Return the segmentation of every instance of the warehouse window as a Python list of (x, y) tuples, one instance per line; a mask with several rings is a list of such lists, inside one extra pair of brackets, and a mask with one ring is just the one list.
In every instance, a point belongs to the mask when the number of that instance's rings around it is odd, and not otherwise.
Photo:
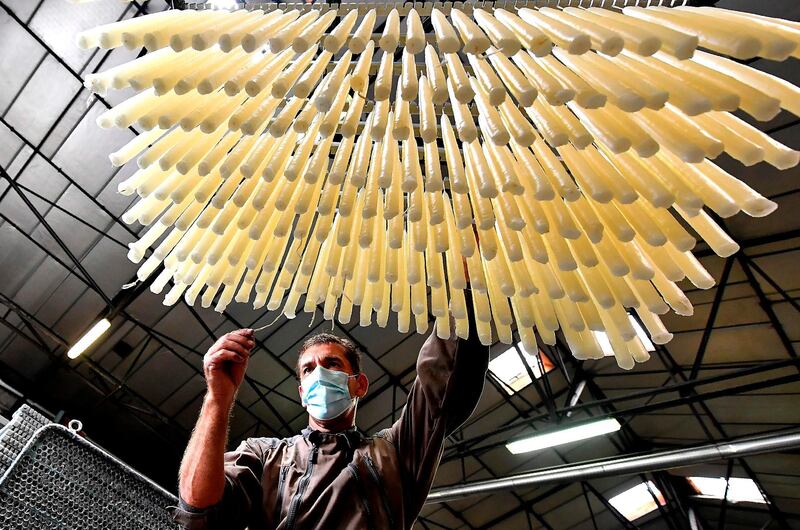
[(655, 502), (655, 498), (662, 507), (665, 503), (664, 497), (657, 487), (650, 481), (639, 484), (609, 499), (609, 503), (627, 519), (633, 521), (659, 508)]
[[(647, 351), (651, 352), (655, 351), (655, 347), (647, 333), (633, 316), (629, 314), (628, 317), (638, 337), (641, 341)], [(593, 331), (594, 334), (605, 356), (614, 356), (613, 349), (606, 333), (602, 331)]]
[[(531, 379), (514, 346), (512, 346), (489, 362), (489, 370), (499, 379), (505, 383), (504, 388), (508, 394), (513, 394), (531, 384)], [(554, 368), (554, 364), (545, 353), (540, 350), (536, 355), (529, 354), (520, 342), (515, 346), (519, 348), (531, 369), (531, 371), (537, 379), (543, 375), (542, 366), (545, 374)], [(538, 361), (537, 356), (541, 361), (541, 367)]]
[[(761, 503), (763, 504), (767, 503), (757, 484), (753, 480), (745, 478), (730, 478), (727, 494), (727, 501), (732, 503), (745, 502)], [(699, 496), (714, 499), (722, 499), (726, 498), (726, 480), (722, 477), (688, 477), (687, 479)]]

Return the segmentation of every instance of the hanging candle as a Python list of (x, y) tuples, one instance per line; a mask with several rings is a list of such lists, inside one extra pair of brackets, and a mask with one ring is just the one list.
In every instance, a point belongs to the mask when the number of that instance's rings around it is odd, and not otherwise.
[(714, 281), (691, 252), (699, 239), (724, 258), (740, 248), (714, 219), (741, 213), (759, 218), (776, 210), (774, 204), (712, 161), (724, 152), (748, 167), (763, 161), (783, 170), (798, 165), (800, 154), (773, 139), (740, 116), (766, 122), (783, 110), (800, 114), (800, 88), (739, 61), (760, 57), (775, 61), (800, 57), (800, 31), (794, 23), (714, 8), (672, 8), (460, 9), (438, 6), (430, 13), (434, 32), (428, 44), (418, 11), (407, 13), (403, 38), (398, 10), (389, 11), (381, 34), (374, 34), (385, 14), (350, 10), (337, 20), (334, 10), (168, 11), (101, 26), (77, 35), (79, 47), (146, 47), (149, 54), (86, 78), (86, 86), (96, 92), (133, 87), (138, 93), (98, 117), (100, 127), (136, 127), (142, 133), (109, 156), (114, 166), (136, 161), (140, 169), (118, 185), (120, 193), (141, 196), (122, 218), (149, 226), (128, 253), (142, 280), (157, 273), (151, 291), (167, 289), (166, 305), (183, 299), (222, 311), (233, 301), (280, 311), (288, 317), (321, 308), (326, 318), (350, 323), (357, 305), (359, 324), (386, 326), (390, 311), (396, 313), (399, 331), (426, 331), (430, 312), (441, 336), (449, 336), (451, 315), (459, 337), (469, 334), (464, 289), (470, 289), (478, 337), (511, 342), (513, 326), (530, 351), (536, 348), (534, 331), (550, 345), (560, 329), (577, 359), (602, 358), (597, 332), (606, 332), (619, 365), (627, 370), (648, 357), (627, 315), (635, 311), (655, 344), (672, 338), (659, 317), (669, 311), (690, 316), (694, 308), (679, 286), (683, 279), (704, 290)]

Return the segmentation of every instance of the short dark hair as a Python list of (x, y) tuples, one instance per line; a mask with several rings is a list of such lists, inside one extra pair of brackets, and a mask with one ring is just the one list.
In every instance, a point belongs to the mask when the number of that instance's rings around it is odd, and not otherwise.
[(297, 378), (301, 378), (300, 371), (300, 360), (304, 352), (313, 346), (323, 344), (336, 344), (343, 348), (345, 356), (355, 374), (361, 373), (361, 352), (356, 344), (351, 340), (329, 333), (320, 333), (306, 339), (300, 347), (296, 367)]

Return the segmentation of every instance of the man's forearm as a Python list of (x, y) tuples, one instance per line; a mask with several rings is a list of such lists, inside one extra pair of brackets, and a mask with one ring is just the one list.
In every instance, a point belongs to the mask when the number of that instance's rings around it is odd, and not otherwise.
[(193, 432), (182, 462), (180, 472), (179, 489), (181, 497), (186, 503), (198, 508), (204, 508), (214, 505), (222, 499), (225, 485), (224, 468), (224, 454), (227, 442), (228, 424), (232, 403), (222, 403), (207, 394), (204, 400), (198, 421)]

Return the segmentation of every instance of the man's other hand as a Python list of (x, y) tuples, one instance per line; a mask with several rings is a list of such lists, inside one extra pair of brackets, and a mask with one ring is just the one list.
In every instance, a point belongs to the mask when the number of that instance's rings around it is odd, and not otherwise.
[(252, 329), (239, 329), (222, 336), (214, 343), (205, 355), (203, 363), (204, 372), (210, 396), (222, 403), (231, 404), (237, 390), (244, 378), (250, 353), (255, 344)]

